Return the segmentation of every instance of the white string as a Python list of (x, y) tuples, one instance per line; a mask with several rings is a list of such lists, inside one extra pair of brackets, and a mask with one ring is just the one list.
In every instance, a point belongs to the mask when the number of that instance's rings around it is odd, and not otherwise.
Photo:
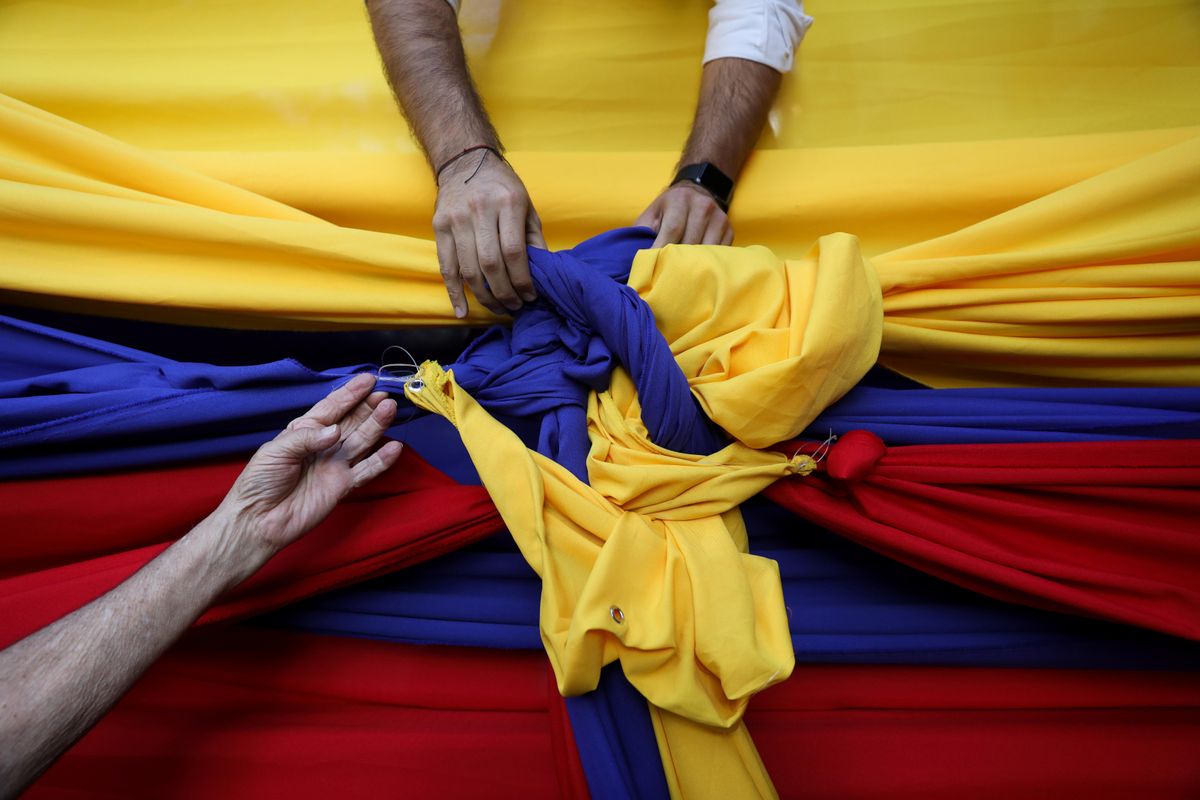
[[(389, 352), (393, 349), (399, 349), (409, 360), (383, 363), (378, 369), (376, 375), (377, 381), (403, 383), (405, 387), (420, 392), (424, 387), (423, 381), (416, 377), (420, 369), (420, 365), (416, 363), (414, 356), (405, 348), (399, 345), (390, 345), (383, 352), (381, 361), (386, 361)], [(402, 369), (407, 369), (408, 372), (398, 372)], [(389, 372), (385, 375), (385, 370)]]
[[(814, 464), (819, 464), (828, 454), (838, 439), (830, 428), (827, 438), (823, 441), (809, 458), (811, 458)], [(793, 453), (792, 460), (801, 455), (802, 446)]]

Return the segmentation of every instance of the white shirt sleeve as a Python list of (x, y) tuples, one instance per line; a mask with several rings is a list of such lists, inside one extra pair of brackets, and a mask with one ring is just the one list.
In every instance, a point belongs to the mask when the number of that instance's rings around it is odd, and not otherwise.
[(709, 14), (709, 26), (703, 63), (721, 58), (736, 57), (764, 64), (783, 74), (793, 67), (794, 53), (813, 20), (803, 12), (802, 0), (715, 0)]

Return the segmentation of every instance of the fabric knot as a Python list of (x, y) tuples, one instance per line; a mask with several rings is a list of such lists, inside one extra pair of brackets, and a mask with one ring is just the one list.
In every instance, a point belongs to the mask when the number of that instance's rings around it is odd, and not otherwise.
[(453, 399), (451, 395), (451, 380), (453, 373), (444, 369), (435, 361), (427, 360), (421, 364), (417, 372), (405, 381), (404, 392), (407, 399), (417, 407), (447, 418), (451, 423), (456, 424)]
[(828, 475), (838, 480), (853, 481), (860, 480), (870, 473), (881, 458), (886, 454), (887, 448), (883, 441), (873, 433), (863, 430), (853, 430), (841, 436), (830, 451), (826, 462)]

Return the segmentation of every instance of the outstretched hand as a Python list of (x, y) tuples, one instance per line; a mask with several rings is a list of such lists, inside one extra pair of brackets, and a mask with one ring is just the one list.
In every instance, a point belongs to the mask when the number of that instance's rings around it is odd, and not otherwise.
[(657, 233), (653, 247), (657, 248), (670, 244), (689, 244), (730, 245), (733, 240), (733, 231), (727, 215), (709, 193), (694, 184), (681, 183), (667, 188), (643, 211), (634, 224), (651, 228)]
[(286, 429), (255, 453), (216, 512), (227, 517), (238, 536), (265, 560), (321, 522), (343, 496), (384, 472), (397, 461), (403, 446), (393, 440), (371, 453), (395, 417), (397, 405), (382, 392), (371, 392), (376, 380), (370, 374), (359, 374), (316, 404), (309, 412), (291, 422)]

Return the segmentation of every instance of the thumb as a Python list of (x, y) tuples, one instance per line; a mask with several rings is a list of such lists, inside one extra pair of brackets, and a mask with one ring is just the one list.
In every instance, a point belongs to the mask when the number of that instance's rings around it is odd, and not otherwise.
[(660, 228), (662, 216), (659, 202), (655, 201), (641, 213), (634, 223), (634, 227), (646, 227), (651, 229), (657, 233)]
[(543, 249), (548, 249), (541, 228), (541, 221), (536, 212), (531, 205), (526, 220), (526, 240), (527, 244)]

